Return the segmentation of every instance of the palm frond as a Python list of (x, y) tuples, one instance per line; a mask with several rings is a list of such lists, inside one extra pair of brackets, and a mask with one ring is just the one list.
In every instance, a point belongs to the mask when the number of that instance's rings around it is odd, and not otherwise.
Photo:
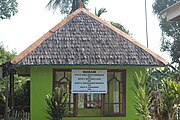
[(62, 14), (69, 14), (69, 13), (71, 9), (73, 0), (50, 0), (46, 6), (48, 9), (49, 7), (49, 11), (50, 10), (56, 11), (58, 8), (61, 13)]
[(108, 12), (107, 11), (107, 9), (106, 8), (102, 8), (98, 10), (98, 13), (95, 7), (95, 15), (99, 17), (104, 13)]
[(58, 120), (63, 118), (67, 111), (66, 105), (67, 95), (67, 94), (63, 92), (63, 89), (59, 88), (55, 88), (54, 93), (53, 91), (53, 96), (49, 95), (50, 94), (46, 95), (46, 96), (45, 100), (47, 104), (46, 112), (48, 115), (48, 117), (46, 117), (47, 119), (54, 120)]
[(134, 107), (137, 112), (137, 114), (141, 117), (142, 117), (143, 120), (146, 120), (149, 116), (148, 106), (149, 106), (151, 99), (151, 89), (149, 84), (147, 84), (147, 80), (148, 78), (145, 73), (144, 75), (143, 72), (139, 72), (141, 73), (135, 73), (135, 76), (133, 80), (135, 87), (132, 88), (133, 93), (134, 91), (135, 97), (135, 102), (134, 100), (135, 104)]

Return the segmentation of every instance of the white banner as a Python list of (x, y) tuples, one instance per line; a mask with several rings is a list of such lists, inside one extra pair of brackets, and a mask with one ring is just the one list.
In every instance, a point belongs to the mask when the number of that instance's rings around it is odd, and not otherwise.
[(72, 87), (71, 92), (74, 93), (107, 93), (107, 70), (79, 70), (73, 69), (72, 72)]

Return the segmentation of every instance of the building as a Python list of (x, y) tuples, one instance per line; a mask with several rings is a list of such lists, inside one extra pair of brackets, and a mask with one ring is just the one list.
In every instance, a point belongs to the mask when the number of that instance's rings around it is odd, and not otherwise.
[(167, 17), (167, 21), (180, 21), (180, 1), (177, 1), (177, 2), (163, 10), (164, 11), (160, 12), (160, 15), (162, 15), (166, 17)]
[(142, 45), (128, 35), (91, 13), (82, 8), (80, 8), (74, 12), (50, 30), (34, 43), (17, 56), (11, 63), (14, 65), (18, 74), (24, 75), (28, 75), (31, 77), (30, 84), (30, 104), (31, 120), (43, 120), (47, 115), (45, 112), (46, 105), (45, 100), (46, 95), (52, 92), (55, 87), (63, 87), (65, 91), (69, 94), (67, 106), (71, 114), (64, 119), (68, 120), (74, 119), (83, 120), (87, 120), (93, 118), (97, 120), (103, 120), (105, 116), (107, 120), (117, 120), (121, 119), (128, 120), (133, 120), (136, 116), (136, 112), (134, 108), (134, 95), (131, 89), (133, 86), (133, 77), (135, 72), (145, 72), (146, 68), (166, 66), (167, 62), (164, 59), (152, 51)]

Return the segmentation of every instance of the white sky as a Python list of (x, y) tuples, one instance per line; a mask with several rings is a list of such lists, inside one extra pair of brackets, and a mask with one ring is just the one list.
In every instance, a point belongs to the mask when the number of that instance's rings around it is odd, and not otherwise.
[[(58, 10), (54, 13), (46, 8), (45, 7), (49, 0), (18, 0), (18, 13), (9, 20), (0, 20), (0, 41), (2, 41), (6, 49), (10, 50), (14, 50), (18, 53), (22, 52), (25, 49), (35, 41), (63, 19), (63, 17)], [(133, 34), (133, 36), (137, 41), (146, 46), (146, 42), (145, 21), (145, 14), (144, 10), (145, 10), (144, 4), (145, 4), (144, 0), (90, 0), (90, 1), (87, 7), (91, 9), (90, 11), (94, 14), (95, 7), (98, 9), (105, 7), (108, 12), (102, 15), (101, 18), (107, 21), (112, 21), (120, 23)], [(158, 23), (157, 17), (153, 15), (152, 10), (152, 4), (155, 0), (147, 0), (148, 28), (149, 44), (149, 48), (160, 55), (164, 58), (170, 62), (170, 59), (167, 53), (161, 53), (159, 49), (160, 49), (160, 42), (161, 32)]]

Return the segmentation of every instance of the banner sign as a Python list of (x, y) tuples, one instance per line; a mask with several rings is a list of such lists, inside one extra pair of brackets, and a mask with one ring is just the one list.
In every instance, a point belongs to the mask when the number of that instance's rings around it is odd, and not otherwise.
[(79, 70), (73, 69), (72, 72), (72, 87), (71, 92), (74, 93), (107, 93), (107, 70)]

